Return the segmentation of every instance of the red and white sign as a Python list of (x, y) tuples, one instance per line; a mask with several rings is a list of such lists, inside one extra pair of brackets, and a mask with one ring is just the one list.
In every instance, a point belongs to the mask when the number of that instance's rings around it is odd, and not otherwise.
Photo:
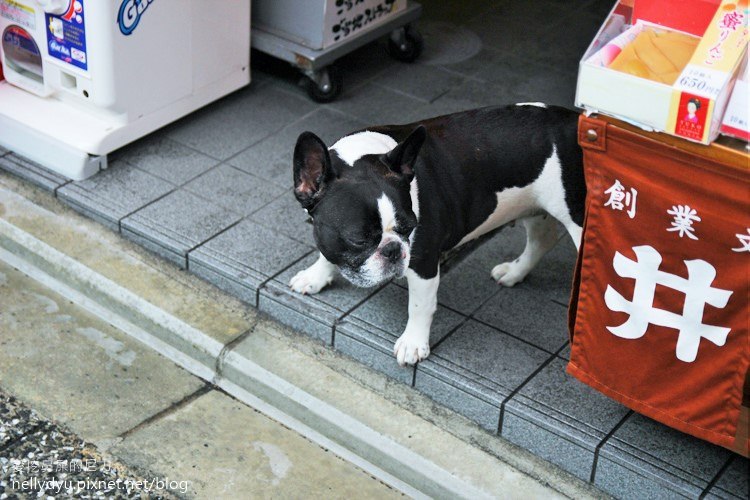
[(642, 414), (703, 439), (728, 447), (733, 446), (743, 397), (743, 385), (750, 366), (749, 300), (750, 294), (750, 170), (701, 159), (664, 144), (590, 118), (581, 119), (582, 130), (591, 122), (598, 128), (596, 144), (583, 140), (587, 189), (587, 212), (577, 279), (578, 300), (571, 303), (572, 345), (569, 373)]

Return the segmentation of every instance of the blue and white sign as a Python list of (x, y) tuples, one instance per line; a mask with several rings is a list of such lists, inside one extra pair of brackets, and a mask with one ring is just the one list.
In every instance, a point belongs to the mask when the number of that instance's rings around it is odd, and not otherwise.
[(74, 0), (69, 2), (68, 10), (61, 15), (45, 14), (48, 54), (52, 57), (84, 70), (88, 70), (85, 24), (84, 0)]

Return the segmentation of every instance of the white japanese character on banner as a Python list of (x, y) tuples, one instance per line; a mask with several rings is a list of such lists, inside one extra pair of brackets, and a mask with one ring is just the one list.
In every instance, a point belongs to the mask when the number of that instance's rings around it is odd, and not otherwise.
[(739, 233), (735, 235), (740, 242), (741, 246), (737, 248), (733, 248), (732, 251), (737, 252), (750, 252), (750, 228), (746, 228), (748, 234)]
[[(733, 291), (710, 287), (716, 276), (716, 269), (708, 262), (701, 260), (684, 261), (688, 272), (688, 278), (660, 271), (662, 257), (655, 248), (647, 246), (632, 247), (636, 257), (635, 262), (616, 251), (613, 261), (613, 266), (618, 276), (635, 279), (635, 283), (632, 302), (626, 299), (609, 284), (605, 293), (605, 303), (611, 311), (628, 313), (629, 317), (621, 326), (607, 328), (610, 332), (619, 337), (629, 339), (643, 338), (650, 324), (671, 328), (678, 330), (676, 356), (680, 361), (693, 362), (697, 356), (701, 338), (705, 338), (719, 346), (723, 346), (731, 328), (703, 324), (703, 312), (706, 304), (719, 308), (725, 308)], [(657, 284), (685, 294), (682, 315), (653, 307)]]
[(673, 206), (671, 210), (667, 210), (668, 214), (673, 216), (673, 220), (670, 228), (667, 228), (667, 231), (677, 231), (681, 238), (686, 235), (693, 240), (698, 240), (698, 237), (694, 235), (695, 228), (693, 226), (693, 222), (699, 222), (702, 220), (697, 214), (696, 210), (687, 205), (679, 205), (677, 206)]
[(624, 188), (620, 181), (616, 179), (614, 184), (603, 193), (609, 195), (609, 199), (604, 204), (605, 207), (609, 206), (614, 210), (622, 211), (626, 207), (630, 208), (627, 212), (628, 216), (632, 219), (636, 216), (636, 203), (638, 191), (631, 187), (629, 192)]

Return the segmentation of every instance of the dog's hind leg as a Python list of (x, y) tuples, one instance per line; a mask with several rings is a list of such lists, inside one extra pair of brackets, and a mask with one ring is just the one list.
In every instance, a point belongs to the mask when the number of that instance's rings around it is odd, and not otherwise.
[(513, 286), (524, 279), (546, 253), (553, 248), (559, 239), (557, 228), (557, 221), (549, 215), (541, 215), (521, 219), (526, 231), (527, 242), (524, 251), (516, 260), (500, 264), (494, 267), (491, 272), (492, 278), (499, 284), (509, 287)]

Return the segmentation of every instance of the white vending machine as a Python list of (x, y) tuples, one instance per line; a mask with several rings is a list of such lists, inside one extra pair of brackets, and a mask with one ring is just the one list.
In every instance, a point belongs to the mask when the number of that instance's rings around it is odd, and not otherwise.
[(0, 52), (5, 80), (0, 82), (0, 145), (74, 180), (83, 179), (106, 167), (107, 154), (249, 83), (250, 79), (250, 0), (0, 0)]

